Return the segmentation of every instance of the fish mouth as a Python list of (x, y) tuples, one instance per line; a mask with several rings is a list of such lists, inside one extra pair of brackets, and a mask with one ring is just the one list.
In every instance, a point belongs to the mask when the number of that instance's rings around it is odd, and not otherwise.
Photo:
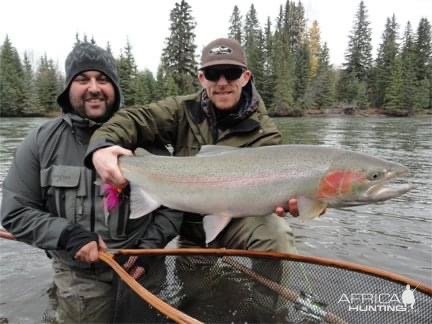
[(396, 181), (396, 179), (409, 174), (409, 169), (403, 166), (401, 166), (393, 170), (388, 171), (383, 179), (370, 186), (366, 191), (362, 200), (366, 200), (370, 202), (378, 202), (386, 200), (397, 197), (409, 191), (415, 187), (413, 184), (407, 183), (400, 183), (401, 179)]
[(366, 191), (365, 196), (362, 200), (370, 202), (378, 202), (383, 201), (401, 196), (415, 187), (413, 184), (394, 184), (386, 182), (387, 183), (383, 183), (377, 184), (371, 187)]
[(373, 203), (381, 202), (390, 199), (398, 197), (415, 188), (414, 184), (406, 183), (403, 179), (399, 179), (401, 176), (405, 176), (409, 174), (409, 169), (401, 165), (400, 167), (386, 171), (385, 176), (378, 180), (369, 182), (367, 189), (360, 194), (349, 197), (340, 201), (337, 205), (346, 207), (357, 206)]

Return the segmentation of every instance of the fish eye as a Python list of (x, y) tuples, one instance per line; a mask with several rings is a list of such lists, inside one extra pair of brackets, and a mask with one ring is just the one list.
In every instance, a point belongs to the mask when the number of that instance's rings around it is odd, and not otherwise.
[(384, 174), (384, 172), (378, 171), (374, 171), (370, 173), (369, 172), (367, 179), (368, 177), (368, 180), (372, 181), (379, 180)]

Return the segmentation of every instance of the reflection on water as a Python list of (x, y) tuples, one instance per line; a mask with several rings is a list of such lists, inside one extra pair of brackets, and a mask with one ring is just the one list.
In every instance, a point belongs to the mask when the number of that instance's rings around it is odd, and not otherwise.
[[(311, 144), (338, 147), (362, 152), (404, 164), (411, 169), (410, 181), (416, 185), (415, 189), (400, 197), (381, 204), (357, 207), (346, 210), (328, 210), (322, 218), (306, 223), (302, 223), (295, 219), (288, 219), (295, 233), (298, 250), (303, 254), (329, 257), (364, 264), (391, 271), (432, 284), (432, 198), (432, 126), (432, 118), (423, 118), (287, 118), (275, 119), (283, 134), (285, 144)], [(9, 318), (9, 322), (31, 323), (43, 313), (48, 303), (47, 292), (50, 285), (51, 272), (50, 263), (43, 252), (20, 243), (2, 240), (0, 244), (0, 288), (0, 318)], [(16, 147), (27, 133), (47, 119), (21, 119), (3, 118), (0, 122), (0, 183), (2, 183), (13, 156)]]

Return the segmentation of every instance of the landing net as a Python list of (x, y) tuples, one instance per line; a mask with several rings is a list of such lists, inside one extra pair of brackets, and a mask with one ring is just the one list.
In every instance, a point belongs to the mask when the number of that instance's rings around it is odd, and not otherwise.
[[(146, 274), (138, 283), (167, 303), (197, 320), (207, 323), (432, 323), (432, 288), (414, 280), (391, 273), (355, 264), (320, 258), (298, 256), (285, 254), (230, 250), (195, 249), (165, 249), (161, 250), (143, 250), (145, 255), (140, 256), (148, 266)], [(114, 323), (166, 323), (170, 321), (166, 316), (142, 300), (124, 283), (120, 283), (117, 293), (116, 313)], [(138, 253), (130, 250), (124, 253)]]

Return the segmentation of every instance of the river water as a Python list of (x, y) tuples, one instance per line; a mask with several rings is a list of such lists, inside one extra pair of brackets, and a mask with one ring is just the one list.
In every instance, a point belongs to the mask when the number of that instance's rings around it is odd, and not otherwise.
[[(280, 118), (275, 120), (283, 134), (285, 144), (311, 144), (343, 148), (367, 153), (406, 165), (411, 170), (410, 181), (417, 187), (401, 197), (380, 204), (357, 207), (347, 210), (339, 210), (329, 209), (320, 219), (305, 223), (293, 218), (287, 219), (294, 231), (298, 250), (300, 254), (328, 257), (367, 265), (404, 275), (431, 285), (432, 281), (432, 117), (409, 118), (359, 117), (350, 118), (335, 117), (331, 118)], [(0, 322), (19, 323), (37, 323), (49, 305), (48, 297), (51, 280), (50, 262), (42, 251), (17, 242), (0, 240)], [(30, 130), (48, 119), (41, 118), (25, 119), (2, 118), (0, 122), (0, 183), (2, 183), (13, 157), (16, 147)]]

